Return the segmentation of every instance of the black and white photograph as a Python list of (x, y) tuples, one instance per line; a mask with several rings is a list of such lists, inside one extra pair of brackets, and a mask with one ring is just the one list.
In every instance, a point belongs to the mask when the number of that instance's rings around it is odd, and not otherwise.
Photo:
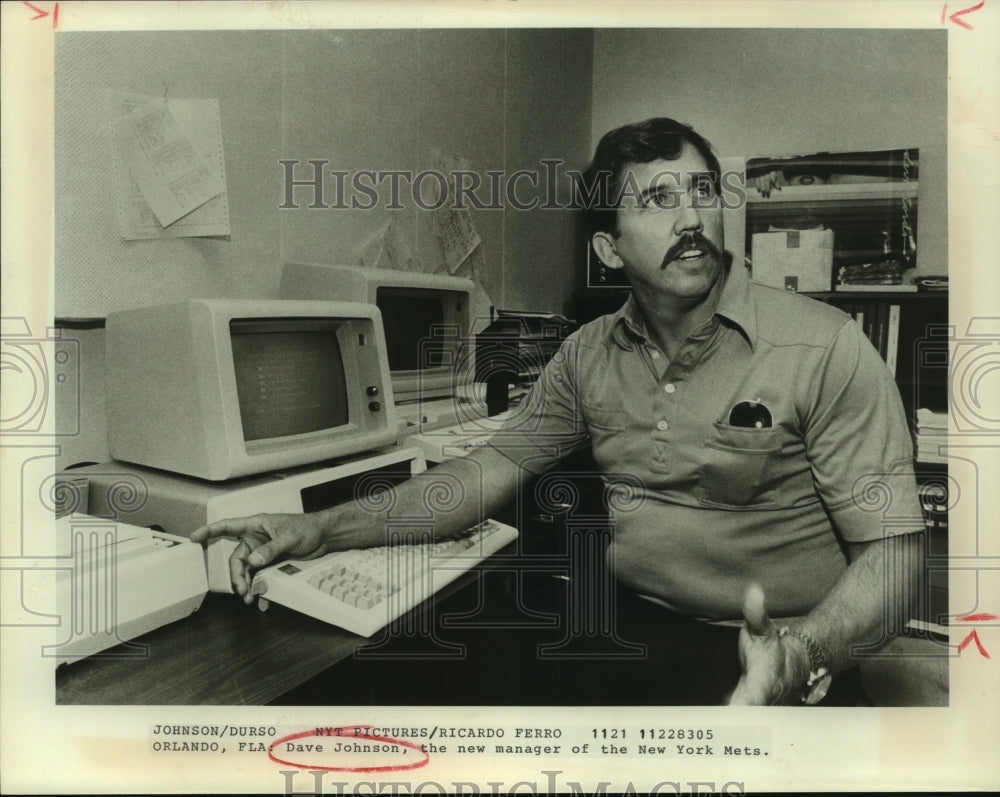
[[(650, 791), (658, 793), (990, 789), (1000, 784), (995, 760), (1000, 613), (995, 489), (1000, 431), (995, 195), (1000, 128), (994, 7), (906, 2), (893, 13), (833, 3), (584, 3), (561, 19), (556, 3), (339, 3), (277, 4), (4, 4), (3, 339), (3, 776), (16, 793), (245, 792), (288, 793)], [(44, 766), (58, 750), (67, 772)]]

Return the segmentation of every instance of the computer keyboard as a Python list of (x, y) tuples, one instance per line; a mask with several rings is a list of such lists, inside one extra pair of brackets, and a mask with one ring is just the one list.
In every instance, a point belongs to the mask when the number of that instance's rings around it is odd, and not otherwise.
[(518, 537), (517, 529), (494, 520), (487, 520), (455, 537), (432, 543), (405, 544), (334, 552), (317, 559), (288, 561), (263, 569), (256, 574), (250, 592), (259, 596), (259, 606), (264, 611), (272, 601), (362, 636), (370, 636)]

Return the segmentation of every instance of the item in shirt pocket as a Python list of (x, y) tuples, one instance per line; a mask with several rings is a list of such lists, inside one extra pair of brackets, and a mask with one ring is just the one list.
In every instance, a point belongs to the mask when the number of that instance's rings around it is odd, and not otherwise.
[(728, 424), (733, 427), (746, 428), (768, 428), (772, 426), (772, 416), (767, 407), (758, 399), (753, 401), (742, 401), (733, 406), (729, 414)]

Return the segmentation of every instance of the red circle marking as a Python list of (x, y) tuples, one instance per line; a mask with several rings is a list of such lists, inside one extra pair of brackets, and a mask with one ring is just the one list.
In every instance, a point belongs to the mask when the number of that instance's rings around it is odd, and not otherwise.
[(294, 767), (298, 769), (364, 773), (385, 772), (395, 772), (415, 769), (426, 765), (429, 761), (429, 754), (416, 743), (384, 736), (368, 735), (361, 737), (354, 737), (341, 734), (342, 731), (363, 728), (371, 728), (371, 725), (358, 724), (332, 728), (324, 728), (322, 738), (363, 739), (402, 746), (416, 751), (422, 755), (423, 759), (411, 764), (401, 764), (378, 766), (328, 766), (299, 763), (279, 758), (272, 751), (281, 744), (304, 738), (321, 736), (318, 728), (300, 732), (277, 739), (270, 744), (267, 751), (269, 758), (276, 763)]

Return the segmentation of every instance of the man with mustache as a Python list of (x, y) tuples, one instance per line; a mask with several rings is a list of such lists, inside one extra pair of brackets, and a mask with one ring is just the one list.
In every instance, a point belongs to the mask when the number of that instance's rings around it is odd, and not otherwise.
[[(882, 643), (884, 628), (898, 621), (921, 570), (921, 518), (912, 469), (911, 442), (896, 386), (887, 368), (855, 323), (838, 309), (752, 283), (742, 265), (730, 266), (724, 252), (719, 165), (707, 141), (686, 125), (662, 117), (619, 128), (602, 137), (586, 179), (594, 249), (606, 267), (624, 270), (633, 290), (622, 309), (581, 327), (550, 362), (524, 405), (491, 445), (396, 488), (396, 512), (416, 510), (424, 482), (446, 475), (460, 479), (467, 496), (460, 510), (436, 519), (435, 535), (446, 536), (494, 513), (513, 498), (525, 473), (539, 475), (571, 453), (590, 446), (602, 474), (629, 474), (634, 494), (627, 508), (613, 512), (614, 534), (605, 559), (618, 585), (618, 635), (647, 643), (651, 658), (635, 688), (654, 691), (662, 703), (819, 703), (834, 683), (826, 704), (855, 704), (858, 682), (851, 646)], [(197, 541), (224, 534), (243, 538), (232, 563), (234, 585), (249, 603), (249, 571), (284, 555), (299, 557), (385, 542), (385, 521), (349, 504), (312, 515), (267, 515), (215, 524), (194, 534)], [(886, 484), (891, 492), (891, 517), (865, 503), (866, 491)], [(597, 661), (580, 680), (595, 686), (615, 665)]]

